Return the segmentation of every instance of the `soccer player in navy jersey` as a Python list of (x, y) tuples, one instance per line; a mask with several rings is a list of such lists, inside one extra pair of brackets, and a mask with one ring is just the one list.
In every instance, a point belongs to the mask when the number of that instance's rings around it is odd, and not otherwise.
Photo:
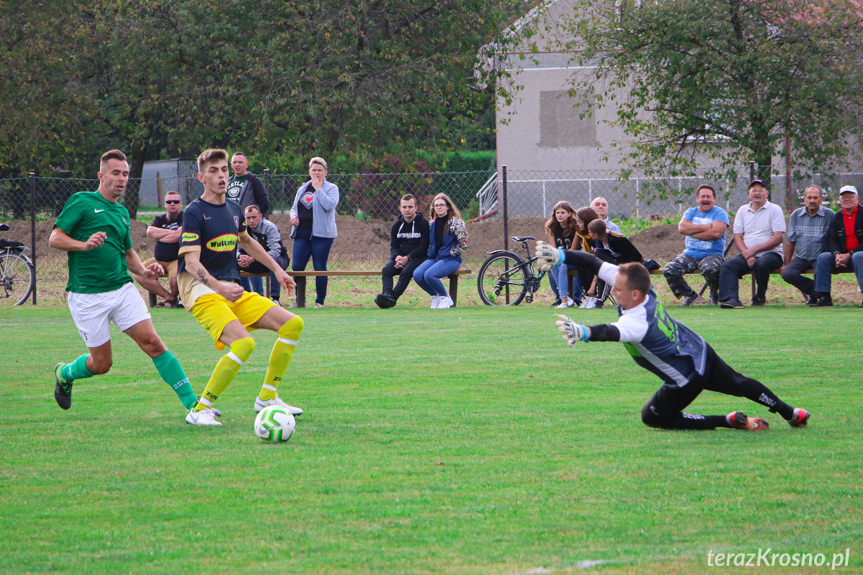
[(204, 193), (186, 208), (179, 252), (180, 258), (178, 281), (183, 304), (214, 340), (217, 350), (230, 346), (230, 351), (219, 360), (197, 405), (187, 413), (186, 422), (195, 425), (222, 425), (215, 418), (220, 413), (212, 407), (254, 350), (255, 342), (248, 332), (255, 329), (267, 329), (278, 333), (278, 337), (272, 349), (262, 387), (253, 407), (257, 412), (270, 405), (282, 406), (296, 416), (303, 413), (302, 409), (288, 405), (278, 395), (278, 387), (290, 363), (304, 325), (302, 318), (290, 312), (257, 293), (244, 291), (241, 285), (237, 257), (237, 245), (273, 272), (275, 279), (291, 294), (296, 283), (267, 252), (264, 247), (248, 234), (243, 211), (238, 204), (225, 200), (229, 176), (227, 151), (220, 149), (207, 149), (198, 156), (198, 178), (204, 186)]
[(741, 410), (725, 415), (703, 415), (687, 413), (683, 411), (704, 389), (738, 397), (745, 397), (778, 413), (793, 427), (804, 427), (811, 414), (804, 409), (790, 406), (759, 381), (739, 373), (726, 364), (703, 338), (667, 314), (651, 286), (649, 271), (640, 263), (634, 262), (619, 266), (605, 262), (590, 253), (567, 251), (537, 241), (537, 254), (544, 270), (565, 264), (591, 267), (602, 280), (613, 286), (611, 292), (618, 305), (618, 322), (589, 326), (576, 322), (561, 314), (556, 323), (570, 347), (578, 342), (615, 341), (622, 342), (637, 364), (659, 376), (664, 383), (642, 409), (642, 421), (649, 427), (668, 429), (687, 429), (698, 430), (725, 427), (758, 431), (769, 429), (766, 420), (746, 416)]

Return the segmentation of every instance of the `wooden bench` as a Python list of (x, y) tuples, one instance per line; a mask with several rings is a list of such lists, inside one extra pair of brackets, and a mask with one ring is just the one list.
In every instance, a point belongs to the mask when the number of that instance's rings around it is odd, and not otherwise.
[[(317, 277), (321, 276), (332, 277), (349, 276), (359, 277), (363, 276), (374, 277), (381, 277), (381, 270), (369, 271), (340, 271), (336, 270), (314, 271), (298, 271), (286, 270), (294, 279), (296, 283), (295, 294), (295, 299), (296, 307), (301, 308), (306, 307), (306, 279), (310, 277)], [(471, 274), (472, 270), (460, 268), (448, 276), (449, 282), (449, 294), (455, 307), (457, 301), (459, 276)], [(269, 272), (256, 274), (254, 273), (242, 272), (241, 275), (245, 277), (266, 277), (269, 282)]]

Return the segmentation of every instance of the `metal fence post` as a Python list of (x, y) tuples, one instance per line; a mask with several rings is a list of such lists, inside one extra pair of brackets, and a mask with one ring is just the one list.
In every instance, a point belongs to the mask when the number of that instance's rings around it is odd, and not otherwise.
[(272, 203), (273, 203), (271, 194), (270, 193), (270, 183), (269, 185), (270, 172), (269, 168), (264, 168), (264, 184), (266, 193), (268, 198), (270, 202), (270, 207), (268, 216), (272, 215), (274, 211)]
[(507, 177), (507, 167), (505, 164), (502, 168), (502, 190), (503, 212), (504, 249), (509, 249), (508, 244), (509, 235), (508, 230), (508, 200)]
[[(34, 266), (34, 270), (38, 269), (37, 264), (36, 228), (36, 176), (35, 172), (30, 172), (29, 176), (30, 184), (30, 206), (31, 228), (31, 249), (32, 261)], [(32, 305), (37, 305), (37, 293), (38, 281), (34, 281), (34, 285), (32, 293)]]

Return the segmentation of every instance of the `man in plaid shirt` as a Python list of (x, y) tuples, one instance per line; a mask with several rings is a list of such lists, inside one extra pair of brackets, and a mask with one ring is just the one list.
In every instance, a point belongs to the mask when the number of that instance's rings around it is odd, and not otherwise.
[(815, 302), (814, 289), (814, 281), (802, 275), (805, 270), (814, 269), (818, 255), (827, 250), (826, 241), (827, 233), (835, 212), (822, 206), (823, 192), (818, 185), (808, 185), (804, 191), (804, 206), (797, 209), (789, 216), (784, 253), (784, 264), (781, 270), (782, 279), (799, 289), (810, 304)]

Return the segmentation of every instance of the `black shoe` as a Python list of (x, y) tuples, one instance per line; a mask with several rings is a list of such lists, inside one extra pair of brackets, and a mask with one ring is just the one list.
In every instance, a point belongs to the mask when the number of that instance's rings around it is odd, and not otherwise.
[(816, 302), (808, 304), (811, 307), (833, 307), (832, 297), (830, 293), (823, 293), (821, 294), (816, 294)]
[(756, 297), (757, 298), (754, 298), (751, 304), (754, 307), (758, 307), (763, 306), (766, 304), (766, 300), (764, 298), (760, 298)]
[(816, 300), (818, 299), (814, 292), (810, 292), (812, 293), (808, 293), (804, 294), (805, 298), (805, 301), (806, 305), (811, 305), (818, 301)]
[(698, 298), (699, 294), (695, 292), (692, 292), (689, 296), (688, 295), (680, 305), (683, 307), (688, 307), (692, 305)]
[(732, 300), (728, 300), (720, 301), (720, 307), (724, 309), (743, 309), (744, 307), (742, 303), (737, 298)]
[(55, 387), (54, 394), (56, 402), (62, 409), (67, 410), (69, 409), (71, 405), (72, 395), (71, 395), (73, 383), (63, 381), (60, 374), (60, 370), (64, 365), (63, 361), (55, 365)]
[(379, 308), (384, 309), (390, 308), (396, 305), (396, 300), (391, 296), (387, 294), (380, 294), (375, 298), (375, 302)]
[(562, 303), (561, 297), (554, 300), (554, 301), (551, 305), (552, 307), (556, 307)]

